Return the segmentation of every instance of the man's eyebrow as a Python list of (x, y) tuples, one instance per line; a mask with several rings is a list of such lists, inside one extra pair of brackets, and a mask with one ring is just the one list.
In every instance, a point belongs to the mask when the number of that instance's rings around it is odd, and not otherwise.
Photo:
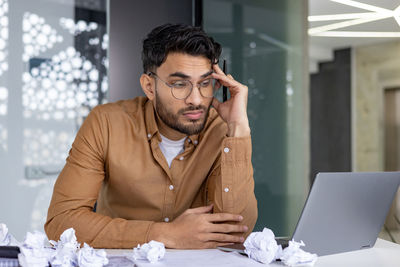
[[(190, 76), (181, 72), (176, 72), (171, 74), (170, 73), (169, 77), (177, 77), (185, 79), (189, 79), (190, 77)], [(206, 73), (201, 75), (201, 76), (199, 77), (204, 78), (210, 75), (215, 71), (211, 70)]]
[(185, 79), (187, 79), (191, 77), (181, 72), (176, 72), (171, 74), (170, 73), (169, 77), (179, 77)]
[(211, 70), (210, 71), (202, 75), (201, 74), (201, 78), (204, 78), (210, 75), (215, 71)]

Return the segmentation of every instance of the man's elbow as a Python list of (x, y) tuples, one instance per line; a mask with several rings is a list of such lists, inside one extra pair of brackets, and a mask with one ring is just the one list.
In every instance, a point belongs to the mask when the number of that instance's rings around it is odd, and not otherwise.
[(59, 236), (60, 236), (57, 232), (55, 228), (55, 224), (52, 219), (51, 220), (47, 220), (44, 226), (44, 229), (47, 236), (49, 240), (59, 240)]
[(248, 231), (245, 233), (245, 237), (246, 237), (252, 232), (257, 221), (258, 215), (257, 201), (254, 195), (253, 195), (248, 203), (247, 207), (246, 208), (242, 213), (243, 219), (243, 224), (247, 226), (248, 227)]

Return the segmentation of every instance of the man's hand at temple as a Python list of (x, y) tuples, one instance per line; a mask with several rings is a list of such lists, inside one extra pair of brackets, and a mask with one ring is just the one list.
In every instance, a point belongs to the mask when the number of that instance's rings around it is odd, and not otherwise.
[(230, 75), (225, 75), (218, 65), (217, 63), (213, 65), (214, 70), (213, 77), (219, 81), (221, 85), (228, 87), (231, 97), (225, 102), (221, 103), (214, 97), (212, 104), (215, 108), (223, 120), (227, 123), (228, 127), (228, 136), (233, 137), (244, 137), (250, 135), (250, 130), (249, 123), (247, 115), (247, 109), (248, 87), (238, 82)]
[(188, 209), (173, 221), (169, 223), (153, 223), (149, 236), (149, 240), (156, 240), (164, 243), (167, 248), (186, 249), (196, 249), (213, 248), (234, 243), (240, 243), (244, 241), (244, 237), (242, 236), (234, 235), (234, 233), (245, 233), (248, 229), (246, 225), (232, 224), (228, 222), (239, 222), (244, 218), (240, 215), (224, 213), (211, 214), (213, 207), (212, 205), (190, 209)]

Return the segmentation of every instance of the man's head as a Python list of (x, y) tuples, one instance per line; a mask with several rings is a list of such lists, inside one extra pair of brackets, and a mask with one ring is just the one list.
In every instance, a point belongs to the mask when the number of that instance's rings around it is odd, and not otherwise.
[(218, 63), (218, 60), (221, 53), (221, 45), (213, 40), (213, 38), (208, 36), (201, 28), (182, 24), (164, 24), (153, 29), (147, 36), (143, 43), (142, 58), (144, 73), (153, 72), (164, 63), (169, 53), (182, 53), (194, 56), (202, 56), (208, 58), (213, 64)]
[[(175, 130), (188, 135), (199, 133), (203, 128), (208, 115), (208, 111), (211, 105), (212, 97), (204, 89), (199, 90), (199, 86), (201, 87), (211, 79), (212, 65), (217, 63), (221, 52), (221, 46), (208, 36), (200, 28), (179, 24), (174, 25), (170, 24), (166, 24), (158, 27), (151, 31), (143, 42), (143, 46), (142, 57), (144, 72), (140, 80), (143, 90), (149, 99), (153, 101), (154, 106), (159, 118), (169, 127)], [(189, 95), (185, 96), (177, 95), (170, 85), (183, 81), (189, 81), (194, 85)]]

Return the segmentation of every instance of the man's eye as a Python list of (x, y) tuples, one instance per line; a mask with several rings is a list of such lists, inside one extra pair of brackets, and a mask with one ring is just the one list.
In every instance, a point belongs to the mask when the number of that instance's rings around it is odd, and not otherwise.
[(183, 81), (175, 81), (177, 82), (173, 82), (171, 85), (176, 88), (185, 88), (187, 86), (187, 82)]
[(201, 87), (207, 87), (211, 84), (211, 80), (209, 79), (205, 80), (203, 80), (200, 84)]

